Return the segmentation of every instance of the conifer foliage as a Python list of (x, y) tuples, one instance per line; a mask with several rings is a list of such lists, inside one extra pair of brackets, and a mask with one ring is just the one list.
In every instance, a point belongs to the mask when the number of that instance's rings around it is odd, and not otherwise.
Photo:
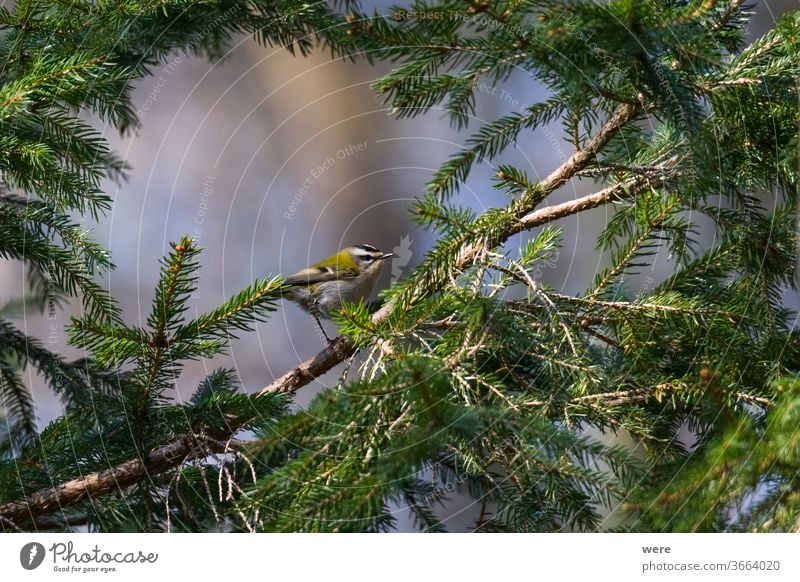
[[(362, 6), (269, 2), (20, 2), (0, 13), (4, 65), (0, 90), (2, 197), (0, 253), (26, 263), (40, 305), (79, 295), (86, 313), (69, 328), (73, 343), (87, 352), (80, 362), (67, 362), (15, 328), (6, 309), (0, 316), (0, 383), (5, 421), (0, 459), (0, 527), (10, 530), (89, 528), (104, 531), (383, 531), (393, 529), (399, 512), (410, 511), (420, 531), (448, 530), (447, 505), (455, 495), (470, 503), (474, 531), (640, 530), (653, 531), (788, 531), (800, 529), (800, 394), (798, 338), (784, 297), (795, 290), (800, 12), (786, 14), (764, 37), (747, 41), (748, 7), (738, 0), (613, 0), (609, 2), (438, 0), (371, 14)], [(129, 83), (177, 49), (218, 56), (231, 36), (240, 33), (305, 53), (317, 41), (339, 54), (392, 61), (394, 69), (373, 85), (397, 118), (446, 113), (454, 127), (469, 133), (460, 149), (434, 173), (411, 211), (421, 226), (435, 231), (439, 239), (414, 272), (385, 293), (377, 313), (355, 304), (339, 314), (340, 339), (257, 394), (243, 394), (230, 371), (218, 370), (204, 379), (190, 402), (175, 403), (167, 390), (180, 381), (181, 362), (223, 353), (230, 339), (276, 309), (283, 285), (278, 277), (257, 281), (220, 308), (190, 321), (185, 303), (197, 284), (200, 251), (189, 238), (179, 241), (165, 260), (146, 328), (128, 326), (93, 275), (112, 266), (106, 252), (73, 223), (69, 213), (102, 214), (111, 204), (99, 186), (105, 177), (123, 177), (126, 168), (78, 113), (85, 109), (122, 130), (137, 124), (128, 95)], [(563, 232), (559, 219), (603, 206), (614, 209), (596, 243), (606, 265), (582, 293), (567, 294), (540, 281), (543, 267), (557, 263)], [(501, 159), (519, 136), (559, 120), (573, 150), (552, 173), (538, 180)], [(549, 90), (548, 99), (473, 128), (476, 93), (486, 84), (501, 86), (514, 74), (529, 74)], [(476, 164), (494, 164), (496, 188), (508, 194), (508, 205), (476, 213), (458, 204), (459, 187)], [(65, 415), (41, 431), (19, 370), (35, 367), (65, 400)], [(288, 411), (289, 394), (357, 352), (363, 363), (301, 411)], [(633, 283), (664, 252), (670, 257), (671, 276), (644, 286)], [(591, 181), (593, 193), (555, 204), (550, 195), (577, 180)], [(611, 434), (630, 436), (631, 446), (609, 444)]]

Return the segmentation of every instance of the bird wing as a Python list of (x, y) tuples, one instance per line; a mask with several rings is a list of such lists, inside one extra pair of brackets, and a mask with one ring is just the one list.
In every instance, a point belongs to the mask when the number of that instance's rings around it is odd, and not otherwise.
[(290, 276), (285, 279), (286, 284), (303, 286), (339, 280), (345, 280), (354, 278), (358, 276), (358, 271), (355, 269), (335, 269), (332, 267), (309, 267), (298, 272)]

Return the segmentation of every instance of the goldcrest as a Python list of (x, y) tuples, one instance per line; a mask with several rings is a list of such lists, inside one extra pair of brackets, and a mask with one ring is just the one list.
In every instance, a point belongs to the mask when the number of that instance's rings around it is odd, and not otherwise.
[(375, 286), (385, 260), (395, 256), (394, 253), (384, 253), (368, 243), (345, 248), (333, 255), (286, 278), (285, 283), (291, 287), (284, 296), (298, 304), (315, 317), (331, 318), (332, 313), (342, 308), (344, 302), (355, 303), (370, 296)]

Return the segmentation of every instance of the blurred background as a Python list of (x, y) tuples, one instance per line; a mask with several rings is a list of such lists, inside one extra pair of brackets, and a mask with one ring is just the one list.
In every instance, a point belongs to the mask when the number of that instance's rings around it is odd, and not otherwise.
[[(547, 98), (545, 90), (525, 74), (514, 75), (504, 86), (479, 90), (477, 112), (467, 132), (454, 132), (440, 111), (412, 120), (394, 120), (369, 88), (390, 66), (332, 60), (323, 50), (303, 59), (242, 37), (221, 62), (211, 62), (178, 52), (137, 85), (133, 98), (141, 120), (140, 130), (126, 137), (107, 130), (107, 137), (132, 168), (127, 183), (107, 185), (115, 201), (113, 210), (98, 223), (84, 223), (111, 252), (117, 268), (102, 281), (119, 301), (127, 322), (144, 325), (159, 272), (159, 260), (181, 236), (189, 234), (204, 247), (199, 290), (191, 305), (199, 313), (213, 308), (255, 279), (278, 273), (289, 274), (350, 244), (369, 243), (400, 255), (383, 274), (382, 287), (412, 268), (434, 241), (430, 233), (418, 230), (409, 219), (408, 203), (419, 194), (435, 169), (460, 147), (468, 135), (487, 122)], [(312, 318), (288, 302), (254, 332), (233, 341), (230, 357), (188, 366), (177, 388), (178, 398), (188, 398), (202, 377), (219, 366), (235, 367), (246, 391), (256, 391), (324, 347)], [(610, 209), (601, 209), (564, 220), (565, 236), (557, 267), (543, 272), (542, 281), (566, 292), (581, 292), (603, 263), (595, 249), (596, 235), (607, 219)], [(546, 175), (572, 153), (559, 122), (521, 135), (516, 147), (494, 163), (512, 162), (533, 177)], [(76, 358), (81, 354), (69, 347), (63, 329), (76, 308), (66, 308), (53, 319), (38, 313), (27, 314), (19, 323), (27, 333), (40, 337), (48, 348)], [(494, 165), (477, 165), (456, 200), (477, 210), (508, 202), (490, 186)], [(750, 36), (763, 34), (780, 14), (797, 6), (794, 0), (758, 1)], [(4, 261), (0, 265), (0, 301), (25, 295), (22, 266)], [(60, 403), (37, 378), (30, 377), (42, 426), (60, 414)], [(296, 394), (295, 404), (301, 408), (323, 387), (337, 382), (339, 368)], [(563, 187), (549, 203), (570, 199), (594, 190), (588, 180)], [(451, 530), (458, 531), (471, 521), (457, 504), (449, 509)], [(656, 281), (666, 273), (669, 259), (660, 256), (650, 276)], [(399, 529), (406, 529), (405, 512), (398, 507)], [(380, 11), (388, 4), (375, 3)]]

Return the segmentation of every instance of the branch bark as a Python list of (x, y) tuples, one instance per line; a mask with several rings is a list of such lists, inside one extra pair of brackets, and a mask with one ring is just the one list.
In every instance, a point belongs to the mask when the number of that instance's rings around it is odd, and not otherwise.
[(339, 337), (330, 342), (327, 348), (275, 380), (261, 390), (260, 394), (271, 392), (286, 393), (292, 393), (328, 371), (355, 353), (355, 348), (343, 337)]
[[(634, 194), (648, 180), (643, 177), (636, 177), (587, 196), (533, 212), (533, 207), (517, 209), (521, 216), (520, 220), (503, 234), (499, 242), (504, 242), (514, 235), (537, 226)], [(629, 121), (641, 111), (641, 105), (626, 104), (619, 107), (584, 148), (576, 152), (540, 183), (540, 191), (546, 196), (564, 184), (592, 161), (597, 154), (619, 131)], [(274, 392), (292, 392), (339, 364), (355, 352), (344, 338), (339, 337), (324, 350), (263, 388), (259, 393)], [(480, 252), (483, 246), (476, 245), (460, 253), (456, 268), (461, 269), (469, 265)], [(386, 304), (373, 315), (373, 321), (377, 323), (386, 319), (392, 311), (394, 305)]]
[(540, 185), (543, 192), (549, 194), (564, 184), (578, 172), (584, 169), (597, 154), (619, 131), (625, 124), (636, 116), (642, 109), (640, 104), (624, 104), (617, 109), (596, 134), (586, 145), (583, 149), (577, 151), (542, 181)]
[(193, 449), (194, 436), (184, 436), (149, 453), (146, 459), (132, 459), (105, 471), (93, 473), (62, 483), (55, 487), (37, 492), (25, 499), (0, 505), (0, 516), (13, 523), (23, 523), (34, 519), (40, 515), (57, 511), (67, 506), (72, 505), (88, 497), (95, 497), (111, 491), (120, 489), (134, 484), (149, 473), (157, 473), (174, 467), (183, 462)]
[(192, 433), (180, 437), (150, 452), (145, 459), (133, 459), (106, 470), (92, 473), (64, 482), (57, 486), (39, 491), (26, 498), (0, 505), (0, 531), (29, 522), (35, 522), (38, 516), (56, 512), (87, 498), (92, 498), (133, 485), (149, 475), (157, 474), (176, 467), (198, 452), (205, 454), (225, 452), (225, 444), (215, 439)]

